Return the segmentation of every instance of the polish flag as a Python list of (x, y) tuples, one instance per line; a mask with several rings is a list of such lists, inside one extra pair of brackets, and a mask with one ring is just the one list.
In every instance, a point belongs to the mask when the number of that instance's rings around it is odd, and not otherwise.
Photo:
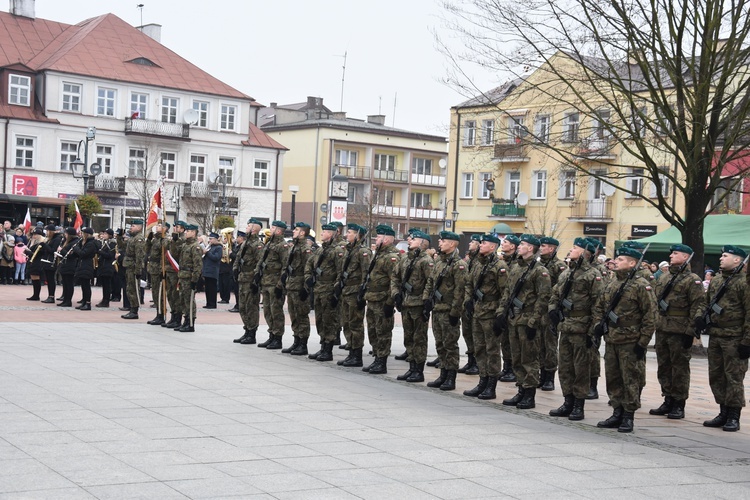
[(27, 234), (30, 232), (31, 224), (30, 210), (27, 207), (27, 212), (24, 219), (24, 233)]
[(77, 232), (81, 227), (83, 224), (83, 220), (79, 210), (79, 208), (77, 204), (77, 201), (74, 201), (76, 212), (76, 217), (74, 223), (74, 228), (75, 228)]
[(162, 182), (160, 181), (154, 194), (151, 201), (150, 208), (146, 224), (146, 229), (149, 230), (158, 223), (163, 220), (162, 189)]

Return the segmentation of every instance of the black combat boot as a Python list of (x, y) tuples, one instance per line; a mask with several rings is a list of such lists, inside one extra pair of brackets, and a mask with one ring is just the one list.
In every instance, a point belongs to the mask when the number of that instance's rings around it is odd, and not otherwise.
[(524, 389), (524, 394), (523, 399), (515, 406), (519, 409), (531, 409), (535, 408), (535, 401), (536, 387), (531, 387), (533, 388), (528, 388)]
[(499, 382), (516, 382), (517, 380), (515, 373), (513, 371), (511, 363), (505, 362), (503, 366), (503, 369), (499, 378)]
[(27, 298), (27, 300), (32, 301), (40, 301), (41, 284), (41, 280), (32, 280), (33, 289), (33, 293), (32, 296)]
[[(340, 366), (344, 366), (344, 364), (349, 362), (352, 360), (353, 354), (351, 350), (350, 350), (346, 358), (342, 360), (337, 361), (337, 365)], [(338, 347), (341, 348), (341, 346)]]
[(406, 380), (406, 382), (413, 383), (424, 382), (424, 376), (423, 372), (425, 364), (424, 362), (420, 363), (415, 363), (415, 369), (412, 373)]
[(549, 411), (549, 415), (555, 417), (566, 417), (570, 415), (573, 409), (575, 399), (573, 395), (569, 394), (570, 395), (565, 395), (564, 402), (561, 406), (555, 409)]
[(139, 318), (138, 313), (138, 307), (131, 307), (129, 312), (127, 314), (121, 315), (121, 318), (130, 320), (131, 319), (137, 319)]
[(502, 404), (506, 406), (517, 406), (520, 401), (523, 400), (525, 389), (522, 387), (518, 386), (518, 393), (511, 398), (503, 400)]
[(296, 356), (308, 355), (308, 347), (307, 349), (308, 338), (300, 338), (298, 346), (290, 352), (291, 355)]
[(671, 411), (673, 407), (674, 401), (671, 396), (665, 396), (662, 404), (658, 408), (649, 410), (649, 415), (657, 415), (661, 416), (668, 415)]
[(467, 353), (468, 358), (466, 364), (463, 366), (458, 368), (457, 372), (460, 373), (465, 373), (467, 369), (471, 366), (473, 355), (473, 353)]
[(273, 341), (274, 337), (274, 335), (269, 332), (269, 337), (267, 340), (267, 341), (257, 344), (257, 347), (262, 348), (267, 348), (268, 345)]
[(318, 351), (314, 353), (308, 355), (308, 358), (311, 359), (317, 359), (318, 356), (322, 353), (323, 347), (324, 342), (322, 340), (320, 343), (320, 347)]
[(185, 332), (190, 333), (195, 331), (194, 325), (195, 323), (195, 319), (192, 320), (192, 322), (188, 319), (186, 319), (186, 321), (184, 325), (179, 329), (179, 331), (185, 333)]
[(489, 376), (487, 379), (487, 383), (485, 389), (477, 397), (482, 400), (491, 400), (496, 399), (496, 389), (498, 378), (497, 376)]
[(397, 376), (397, 380), (406, 380), (411, 376), (413, 371), (416, 371), (416, 362), (410, 360), (409, 364), (409, 368), (404, 374)]
[(439, 388), (440, 390), (445, 391), (450, 391), (455, 390), (456, 370), (447, 370), (446, 373), (445, 379), (443, 383)]
[(375, 364), (370, 368), (369, 373), (372, 374), (387, 374), (387, 357), (381, 357), (376, 359)]
[(621, 424), (618, 428), (618, 432), (623, 433), (629, 433), (633, 431), (634, 425), (634, 412), (623, 412)]
[(594, 400), (599, 398), (598, 390), (597, 385), (598, 387), (598, 377), (592, 377), (590, 381), (590, 389), (585, 399), (590, 400)]
[(333, 348), (333, 342), (324, 342), (321, 348), (320, 354), (316, 357), (317, 361), (325, 362), (333, 360), (333, 356), (332, 352)]
[(351, 349), (350, 354), (351, 352), (351, 357), (347, 363), (346, 359), (342, 366), (347, 367), (362, 367), (363, 363), (362, 354), (363, 348), (359, 347), (361, 348)]
[(537, 388), (541, 388), (543, 386), (547, 379), (547, 371), (541, 368), (540, 373), (539, 382), (537, 386)]
[(440, 374), (437, 379), (431, 382), (426, 383), (427, 387), (435, 388), (439, 388), (444, 382), (446, 377), (447, 370), (441, 368), (440, 370)]
[(479, 370), (476, 359), (473, 353), (468, 353), (468, 358), (467, 362), (463, 367), (459, 368), (458, 373), (463, 373), (469, 375), (479, 375)]
[(174, 331), (180, 331), (184, 328), (190, 327), (189, 326), (189, 318), (186, 316), (184, 316), (182, 324), (177, 326), (178, 327), (174, 328)]
[(735, 432), (740, 430), (740, 421), (741, 407), (727, 407), (727, 418), (726, 423), (722, 426), (723, 431), (731, 432)]
[(162, 327), (169, 328), (173, 328), (171, 329), (178, 328), (181, 324), (182, 318), (182, 314), (174, 314), (173, 318), (172, 319), (171, 318), (169, 323), (162, 325)]
[(400, 361), (407, 360), (408, 356), (408, 351), (405, 350), (402, 354), (398, 355), (397, 355), (393, 358)]
[(541, 386), (542, 391), (555, 391), (555, 370), (551, 371), (546, 371), (547, 378)]
[(574, 421), (584, 420), (584, 411), (585, 399), (581, 398), (576, 398), (574, 402), (572, 411), (567, 419)]
[[(248, 336), (248, 329), (245, 327), (244, 327), (242, 336), (233, 340), (233, 343), (239, 343)], [(172, 320), (173, 319), (170, 319), (170, 323)]]
[(363, 367), (362, 370), (364, 372), (369, 372), (371, 368), (377, 364), (378, 363), (378, 359), (379, 358), (375, 357), (372, 362), (368, 365)]
[(617, 428), (622, 424), (624, 411), (622, 407), (618, 407), (613, 410), (613, 414), (605, 420), (597, 423), (597, 427), (602, 428)]
[(161, 314), (157, 314), (155, 318), (153, 320), (147, 321), (147, 324), (157, 326), (159, 326), (165, 323), (165, 319), (163, 315)]
[(77, 307), (78, 310), (85, 311), (89, 311), (91, 310), (91, 306), (90, 302), (87, 302), (81, 305), (82, 306)]
[(341, 350), (350, 350), (351, 348), (349, 343), (348, 342), (342, 345), (340, 344), (338, 344), (338, 348)]
[(282, 351), (281, 352), (286, 354), (290, 353), (299, 346), (300, 338), (294, 334), (293, 339), (293, 343), (290, 347), (282, 349)]
[(240, 344), (247, 345), (256, 344), (256, 337), (257, 327), (252, 329), (248, 330), (247, 335), (241, 341), (240, 339)]
[(727, 414), (728, 409), (725, 405), (720, 405), (720, 411), (718, 415), (712, 419), (704, 421), (703, 426), (710, 427), (722, 427), (726, 424), (728, 415)]
[(336, 338), (333, 342), (332, 345), (336, 346), (340, 346), (341, 344), (341, 333), (340, 331), (336, 333)]
[(282, 338), (283, 337), (274, 335), (270, 340), (270, 341), (266, 347), (266, 349), (271, 350), (277, 350), (282, 349), (283, 345), (282, 342)]
[(463, 393), (463, 395), (471, 397), (476, 397), (483, 392), (487, 385), (488, 377), (484, 376), (480, 376), (478, 384), (473, 389), (465, 390)]
[(684, 408), (685, 406), (685, 400), (674, 400), (670, 411), (667, 416), (668, 419), (683, 419), (685, 416)]
[(436, 357), (434, 360), (426, 363), (426, 366), (438, 368), (440, 367), (440, 361), (439, 357)]

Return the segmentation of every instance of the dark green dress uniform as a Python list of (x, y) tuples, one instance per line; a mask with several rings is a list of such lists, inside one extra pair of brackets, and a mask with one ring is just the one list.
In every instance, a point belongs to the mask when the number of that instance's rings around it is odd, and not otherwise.
[[(128, 299), (130, 303), (130, 313), (124, 316), (130, 316), (130, 319), (138, 319), (137, 315), (140, 302), (140, 282), (143, 272), (143, 267), (145, 259), (145, 239), (140, 229), (137, 234), (131, 234), (129, 239), (126, 243), (123, 265), (126, 271), (126, 291)], [(133, 221), (132, 224), (137, 224), (143, 221)]]
[[(288, 257), (289, 246), (282, 235), (273, 235), (266, 242), (261, 260), (256, 269), (256, 274), (262, 272), (260, 287), (262, 295), (264, 317), (268, 326), (269, 336), (268, 341), (257, 344), (260, 348), (277, 349), (282, 349), (282, 339), (285, 329), (285, 320), (284, 309), (285, 295), (282, 290), (280, 298), (276, 289)], [(271, 226), (286, 229), (287, 225), (282, 221), (274, 221)]]
[[(655, 349), (657, 360), (657, 375), (665, 402), (659, 407), (648, 412), (654, 415), (667, 415), (673, 419), (684, 418), (684, 410), (685, 402), (689, 395), (691, 349), (695, 335), (693, 320), (700, 308), (705, 308), (705, 295), (701, 278), (690, 271), (689, 266), (680, 272), (681, 265), (669, 266), (669, 273), (664, 273), (656, 280), (655, 289), (657, 300), (661, 297), (668, 284), (675, 278), (673, 285), (669, 293), (663, 300), (667, 310), (660, 307), (656, 330)], [(683, 245), (674, 245), (671, 250), (692, 254), (692, 249)]]
[[(312, 250), (305, 235), (295, 240), (289, 250), (288, 267), (282, 271), (283, 282), (280, 278), (279, 285), (286, 293), (288, 310), (291, 322), (291, 326), (295, 342), (288, 348), (281, 351), (297, 355), (308, 355), (307, 345), (310, 334), (310, 322), (309, 318), (310, 308), (310, 302), (307, 290), (305, 290), (305, 269), (312, 254)], [(310, 227), (304, 223), (296, 223), (296, 227)]]
[[(401, 304), (401, 314), (404, 333), (404, 343), (408, 356), (410, 367), (406, 373), (396, 378), (409, 382), (424, 382), (423, 370), (427, 354), (427, 344), (428, 320), (424, 319), (423, 312), (424, 302), (427, 298), (426, 284), (434, 266), (432, 258), (424, 251), (418, 248), (414, 250), (409, 250), (406, 258), (402, 258), (392, 276), (390, 290), (391, 295), (395, 305)], [(429, 241), (429, 235), (419, 231), (412, 231), (412, 237)]]
[[(554, 390), (554, 383), (555, 373), (558, 368), (558, 337), (556, 329), (550, 328), (550, 323), (546, 314), (541, 317), (540, 337), (540, 365), (541, 369), (540, 378), (540, 386), (543, 391), (550, 391)], [(556, 254), (540, 256), (540, 263), (546, 268), (549, 275), (552, 287), (556, 286), (560, 274), (565, 271), (567, 267), (565, 263), (556, 256)], [(559, 241), (553, 238), (547, 237), (542, 237), (538, 240), (543, 244), (547, 243), (559, 247)]]
[[(196, 288), (202, 272), (203, 257), (203, 253), (195, 237), (187, 237), (181, 249), (179, 260), (179, 271), (178, 275), (182, 307), (184, 311), (184, 321), (179, 331), (186, 332), (190, 332), (194, 331), (194, 324), (196, 317), (197, 311), (193, 292)], [(197, 230), (197, 226), (193, 225), (185, 227), (189, 229)], [(192, 310), (192, 318), (190, 314)]]
[[(260, 293), (253, 285), (253, 277), (264, 250), (264, 245), (257, 234), (248, 234), (245, 240), (239, 248), (233, 267), (233, 273), (237, 280), (239, 293), (238, 302), (239, 313), (244, 327), (244, 333), (242, 337), (235, 339), (235, 343), (248, 344), (255, 344), (260, 314)], [(261, 222), (256, 219), (249, 219), (248, 224), (257, 224), (262, 227)]]
[[(619, 432), (632, 432), (634, 413), (641, 406), (640, 395), (645, 384), (646, 350), (656, 327), (657, 313), (656, 299), (651, 284), (644, 278), (636, 274), (634, 278), (627, 281), (621, 299), (613, 311), (619, 317), (616, 325), (608, 319), (609, 331), (605, 338), (605, 375), (610, 403), (613, 408), (613, 415), (606, 420), (598, 423), (599, 427), (612, 428), (619, 427)], [(607, 283), (593, 310), (593, 322), (595, 330), (610, 306), (612, 299), (629, 275), (629, 270), (620, 270), (615, 272), (615, 279)], [(642, 257), (635, 249), (619, 248), (616, 255), (625, 255), (638, 259)]]
[[(593, 350), (591, 346), (592, 309), (603, 289), (604, 282), (598, 269), (582, 256), (580, 260), (572, 261), (564, 272), (560, 275), (557, 283), (553, 288), (549, 303), (549, 311), (553, 313), (563, 313), (563, 320), (556, 326), (559, 333), (559, 377), (561, 389), (565, 400), (562, 406), (549, 412), (551, 416), (568, 417), (572, 420), (580, 420), (584, 418), (584, 403), (590, 388), (590, 360)], [(577, 238), (574, 244), (590, 251), (594, 251), (583, 238)], [(562, 297), (569, 279), (572, 279), (567, 296)], [(570, 308), (560, 304), (562, 299)]]
[[(434, 302), (432, 306), (432, 329), (435, 340), (436, 349), (440, 360), (440, 376), (434, 381), (427, 384), (447, 391), (455, 389), (455, 379), (459, 364), (460, 353), (458, 343), (460, 335), (460, 320), (463, 310), (465, 283), (467, 272), (467, 265), (460, 257), (458, 249), (450, 254), (442, 253), (437, 256), (432, 274), (428, 279), (426, 288), (428, 296), (433, 298)], [(441, 239), (447, 239), (459, 241), (459, 236), (455, 233), (445, 231), (440, 234)]]
[[(467, 353), (468, 358), (467, 362), (463, 367), (459, 368), (458, 373), (465, 373), (471, 375), (477, 375), (479, 371), (475, 357), (475, 353), (472, 330), (472, 320), (464, 309), (462, 312), (461, 323), (462, 336), (467, 347)], [(464, 258), (467, 268), (467, 274), (470, 274), (477, 260), (478, 250), (472, 252), (468, 252)], [(476, 236), (478, 242), (481, 235), (472, 235), (472, 240)]]
[(364, 343), (364, 322), (365, 310), (358, 307), (357, 299), (359, 291), (365, 279), (369, 266), (372, 253), (361, 241), (366, 233), (366, 229), (356, 224), (349, 224), (348, 229), (358, 232), (358, 239), (352, 243), (348, 243), (345, 248), (346, 253), (339, 277), (339, 286), (343, 284), (340, 301), (340, 314), (345, 338), (349, 348), (349, 354), (346, 359), (339, 362), (340, 366), (355, 367), (363, 367), (362, 354)]
[[(717, 304), (723, 310), (721, 314), (711, 313), (710, 318), (711, 324), (708, 328), (709, 342), (707, 355), (708, 365), (709, 383), (716, 403), (720, 405), (720, 414), (713, 419), (703, 422), (706, 427), (722, 427), (726, 431), (737, 431), (740, 427), (739, 420), (742, 407), (746, 404), (744, 380), (748, 367), (748, 356), (750, 356), (750, 291), (745, 270), (742, 270), (731, 278), (725, 292)], [(725, 280), (729, 279), (733, 272), (720, 270), (711, 281), (707, 292), (705, 305), (699, 309), (698, 318), (702, 316), (707, 306), (710, 305)], [(728, 245), (722, 248), (722, 252), (746, 258), (745, 251), (737, 247)]]
[[(165, 264), (166, 270), (165, 278), (166, 282), (167, 297), (171, 313), (170, 320), (162, 326), (169, 328), (175, 328), (180, 326), (182, 321), (182, 316), (185, 314), (178, 285), (179, 281), (177, 271), (169, 261)], [(173, 229), (173, 232), (166, 243), (166, 250), (171, 257), (175, 262), (179, 262), (181, 249), (185, 242), (184, 236)], [(186, 223), (182, 221), (175, 222), (175, 229), (179, 224), (184, 230)]]
[[(162, 286), (162, 252), (167, 246), (167, 240), (162, 233), (150, 233), (146, 243), (147, 267), (147, 271), (151, 278), (151, 285), (152, 295), (158, 316), (148, 324), (161, 325), (164, 321), (165, 312), (164, 308), (165, 298), (161, 295), (165, 292)], [(169, 265), (165, 257), (164, 263), (166, 267)]]

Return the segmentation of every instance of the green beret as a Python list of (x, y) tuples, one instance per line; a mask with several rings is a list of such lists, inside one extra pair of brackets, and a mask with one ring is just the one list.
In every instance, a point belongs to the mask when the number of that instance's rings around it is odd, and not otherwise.
[(439, 238), (445, 240), (449, 240), (460, 241), (460, 237), (457, 233), (448, 231), (441, 231), (439, 234)]
[(486, 241), (500, 245), (501, 241), (498, 237), (493, 234), (483, 234), (485, 235), (481, 235), (481, 240), (482, 242)]
[(419, 238), (424, 239), (428, 241), (431, 241), (430, 236), (424, 232), (420, 230), (413, 230), (411, 233), (411, 237), (414, 238)]
[(247, 224), (256, 224), (261, 226), (262, 228), (263, 224), (259, 219), (253, 217), (248, 219)]
[(477, 233), (471, 235), (471, 240), (474, 241), (481, 242), (482, 236), (481, 234)]
[(341, 228), (345, 225), (339, 221), (332, 221), (330, 224), (334, 225), (337, 228)]
[(560, 244), (559, 240), (556, 239), (551, 237), (545, 236), (544, 236), (540, 238), (539, 239), (540, 244), (546, 244), (550, 245), (559, 246)]
[(351, 223), (347, 224), (347, 230), (352, 230), (359, 233), (360, 235), (364, 235), (367, 231), (367, 229), (366, 228), (355, 223)]
[(276, 220), (272, 222), (271, 226), (278, 227), (286, 230), (287, 229), (287, 225), (284, 221)]
[(187, 224), (183, 227), (185, 227), (185, 230), (191, 230), (198, 231), (198, 225), (192, 224)]
[(593, 245), (595, 249), (603, 249), (604, 247), (600, 240), (596, 239), (597, 238), (588, 237), (587, 240)]
[(726, 253), (738, 256), (744, 259), (747, 255), (747, 252), (741, 248), (737, 246), (731, 245), (726, 245), (722, 247), (722, 253)]
[(589, 252), (593, 253), (596, 251), (597, 247), (590, 242), (587, 238), (579, 237), (574, 239), (574, 245), (580, 247)]
[(670, 252), (680, 252), (688, 254), (690, 254), (694, 253), (692, 248), (686, 245), (682, 244), (675, 244), (677, 245), (672, 245), (670, 248)]
[(416, 228), (411, 228), (408, 230), (408, 234), (411, 236), (414, 231), (418, 231), (417, 230)]
[(324, 230), (333, 231), (337, 231), (337, 227), (335, 224), (331, 223), (327, 224), (322, 225), (321, 229)]
[(630, 240), (632, 241), (627, 241), (623, 243), (622, 247), (629, 248), (637, 250), (642, 250), (646, 247), (645, 246), (644, 244), (636, 241), (634, 240)]
[(295, 227), (301, 228), (305, 228), (310, 229), (311, 227), (310, 225), (304, 222), (296, 222), (295, 225)]
[(187, 224), (185, 221), (179, 220), (175, 222), (175, 227), (180, 226), (184, 228), (188, 227), (187, 226)]
[(164, 226), (167, 228), (165, 229), (170, 229), (171, 227), (170, 223), (166, 222), (165, 221)]
[(395, 238), (395, 230), (391, 227), (387, 225), (383, 224), (376, 226), (376, 234), (381, 235), (394, 236)]
[(514, 245), (517, 246), (520, 244), (521, 240), (520, 238), (513, 234), (510, 234), (505, 237), (505, 240)]
[(131, 219), (131, 222), (130, 220), (131, 225), (143, 225), (144, 223), (145, 222), (141, 219)]
[(618, 249), (615, 253), (615, 257), (621, 256), (625, 256), (633, 258), (639, 261), (644, 255), (636, 249), (623, 246)]
[(520, 238), (521, 241), (533, 245), (537, 247), (540, 246), (540, 240), (533, 235), (531, 234), (523, 234)]

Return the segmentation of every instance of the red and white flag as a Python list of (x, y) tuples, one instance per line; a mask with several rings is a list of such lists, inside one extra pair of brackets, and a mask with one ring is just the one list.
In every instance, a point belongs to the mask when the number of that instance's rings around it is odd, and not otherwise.
[(179, 264), (174, 258), (169, 250), (167, 250), (166, 254), (165, 254), (168, 261), (172, 267), (175, 272), (179, 272)]
[(162, 187), (162, 183), (160, 179), (151, 201), (148, 217), (146, 223), (146, 230), (149, 230), (159, 222), (163, 221)]
[(26, 234), (30, 233), (31, 223), (30, 211), (28, 207), (27, 210), (24, 220), (24, 233)]
[(75, 228), (77, 232), (81, 227), (83, 224), (83, 220), (79, 210), (79, 208), (77, 204), (77, 201), (74, 201), (76, 213), (76, 215), (74, 223), (74, 228)]

